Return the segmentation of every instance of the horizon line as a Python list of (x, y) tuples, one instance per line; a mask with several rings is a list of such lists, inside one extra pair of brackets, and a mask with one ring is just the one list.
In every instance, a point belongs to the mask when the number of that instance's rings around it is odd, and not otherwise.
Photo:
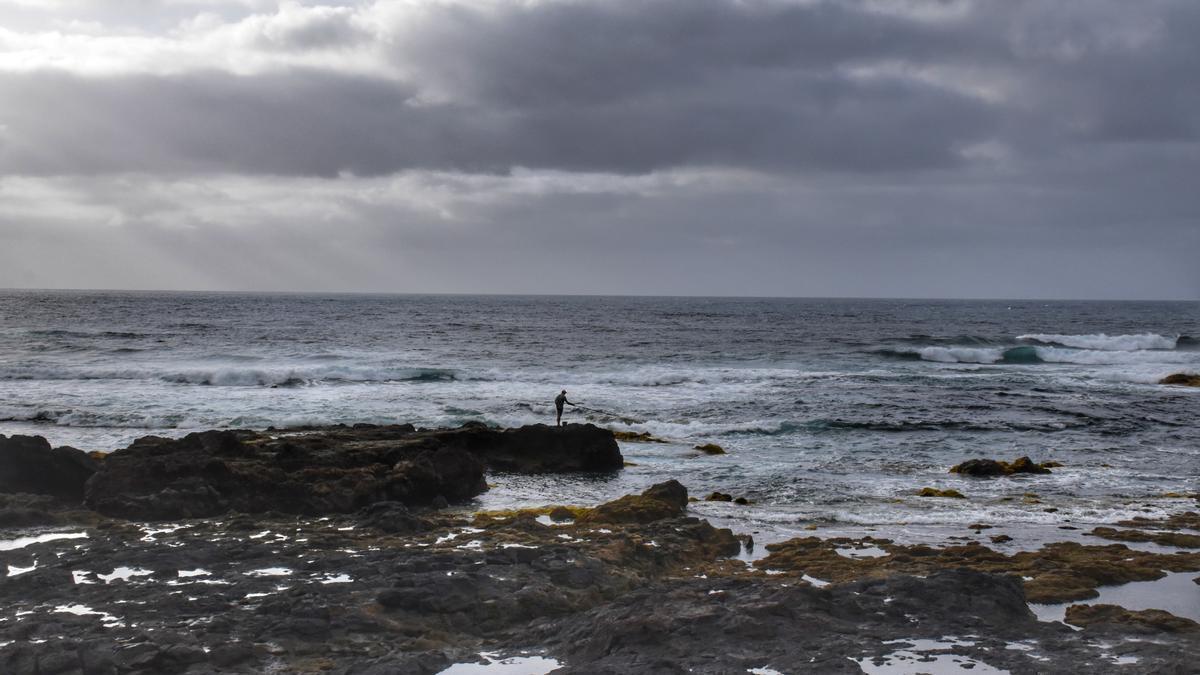
[(1188, 303), (1200, 302), (1200, 298), (1096, 298), (1032, 297), (1026, 298), (991, 296), (874, 296), (838, 295), (829, 296), (777, 295), (734, 295), (627, 293), (555, 293), (487, 292), (388, 291), (368, 290), (336, 291), (330, 290), (192, 289), (70, 288), (3, 287), (0, 292), (123, 293), (137, 294), (172, 293), (187, 294), (250, 295), (341, 296), (392, 296), (409, 297), (432, 296), (459, 297), (527, 297), (552, 298), (677, 298), (745, 300), (872, 300), (917, 301), (1060, 302), (1155, 302)]

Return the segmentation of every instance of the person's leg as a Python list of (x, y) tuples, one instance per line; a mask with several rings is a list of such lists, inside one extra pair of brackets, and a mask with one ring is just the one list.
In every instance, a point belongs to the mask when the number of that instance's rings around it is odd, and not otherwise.
[(564, 408), (558, 407), (556, 410), (556, 426), (561, 426), (561, 416)]

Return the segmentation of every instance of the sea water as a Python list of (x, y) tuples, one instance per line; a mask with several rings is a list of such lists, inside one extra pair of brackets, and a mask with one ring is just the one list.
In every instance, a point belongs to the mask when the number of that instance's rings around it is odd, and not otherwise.
[[(714, 489), (749, 498), (754, 504), (699, 503), (692, 510), (719, 521), (786, 533), (812, 527), (867, 531), (878, 527), (895, 537), (944, 529), (961, 534), (964, 522), (1053, 528), (1174, 512), (1195, 503), (1162, 495), (1200, 490), (1200, 389), (1156, 384), (1165, 374), (1200, 371), (1200, 303), (577, 297), (332, 295), (0, 291), (0, 433), (42, 434), (54, 444), (111, 452), (146, 434), (177, 436), (196, 430), (365, 422), (449, 426), (473, 420), (504, 426), (554, 422), (553, 397), (563, 388), (574, 403), (617, 416), (567, 407), (566, 420), (654, 434), (668, 444), (621, 444), (631, 466), (616, 476), (491, 477), (494, 486), (473, 507), (558, 503), (591, 504), (674, 477), (700, 497)], [(1009, 459), (1024, 455), (1066, 464), (1049, 476), (972, 480), (947, 474), (949, 466), (976, 456)], [(915, 497), (925, 486), (960, 489), (966, 500)], [(709, 456), (692, 450), (701, 443), (718, 443), (728, 454)]]

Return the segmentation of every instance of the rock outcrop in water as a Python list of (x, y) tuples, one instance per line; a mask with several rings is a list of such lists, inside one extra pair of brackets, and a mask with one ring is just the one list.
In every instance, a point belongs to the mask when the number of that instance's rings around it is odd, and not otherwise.
[(191, 434), (181, 439), (147, 437), (107, 456), (86, 486), (85, 505), (108, 516), (154, 520), (213, 516), (231, 511), (247, 513), (277, 512), (310, 515), (351, 512), (377, 502), (397, 502), (411, 507), (466, 500), (486, 490), (485, 468), (532, 473), (613, 470), (622, 467), (622, 458), (611, 433), (590, 425), (571, 425), (560, 428), (537, 425), (508, 430), (492, 429), (480, 424), (469, 424), (457, 429), (417, 430), (410, 425), (337, 427), (278, 435), (247, 431), (213, 431)]
[(1200, 374), (1190, 373), (1175, 373), (1162, 378), (1158, 384), (1171, 385), (1180, 385), (1185, 386), (1200, 387)]
[(1011, 462), (1007, 462), (990, 459), (972, 459), (952, 467), (948, 472), (965, 475), (986, 477), (1011, 475), (1016, 474), (1051, 474), (1050, 468), (1062, 465), (1056, 462), (1035, 463), (1028, 457), (1021, 457)]
[(53, 448), (44, 437), (16, 435), (9, 437), (0, 434), (0, 493), (23, 493), (49, 495), (66, 500), (81, 501), (84, 495), (84, 483), (97, 471), (97, 463), (85, 452), (66, 446)]

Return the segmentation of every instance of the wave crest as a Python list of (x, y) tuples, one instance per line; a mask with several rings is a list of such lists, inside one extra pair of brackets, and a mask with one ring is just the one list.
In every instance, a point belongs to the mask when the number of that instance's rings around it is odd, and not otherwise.
[(1018, 336), (1018, 340), (1040, 345), (1104, 351), (1175, 350), (1180, 337), (1169, 337), (1152, 333), (1121, 335), (1109, 335), (1102, 333), (1098, 334), (1070, 335), (1064, 334), (1029, 334)]

